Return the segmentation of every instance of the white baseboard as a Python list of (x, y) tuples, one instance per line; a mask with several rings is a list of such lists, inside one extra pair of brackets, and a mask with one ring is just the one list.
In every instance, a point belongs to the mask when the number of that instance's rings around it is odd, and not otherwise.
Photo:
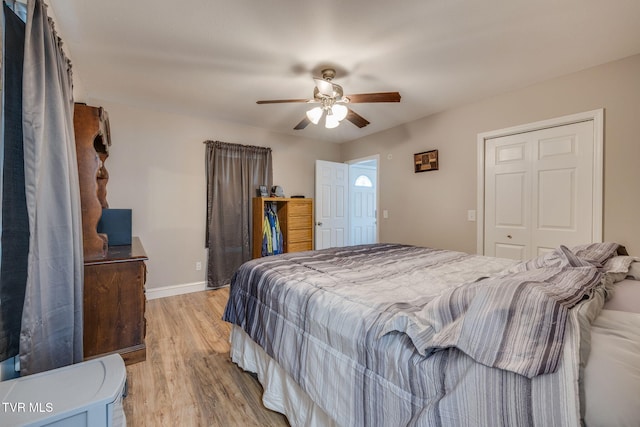
[(149, 300), (184, 294), (206, 290), (206, 282), (198, 282), (175, 285), (168, 286), (155, 288), (147, 288), (145, 292), (146, 294), (146, 299)]

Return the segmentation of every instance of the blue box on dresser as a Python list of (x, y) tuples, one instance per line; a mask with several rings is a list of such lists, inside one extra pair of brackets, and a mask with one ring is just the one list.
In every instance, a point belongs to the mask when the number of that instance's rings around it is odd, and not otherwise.
[(132, 237), (132, 209), (118, 209), (106, 208), (102, 210), (102, 215), (98, 223), (97, 229), (98, 233), (103, 233), (107, 235), (108, 239), (108, 245), (110, 246), (131, 245)]

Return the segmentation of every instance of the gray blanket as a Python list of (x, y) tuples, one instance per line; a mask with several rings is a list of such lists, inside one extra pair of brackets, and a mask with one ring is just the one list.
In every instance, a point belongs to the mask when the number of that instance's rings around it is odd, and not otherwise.
[(445, 292), (417, 312), (403, 311), (396, 314), (387, 324), (383, 332), (398, 331), (408, 334), (419, 353), (426, 356), (444, 348), (454, 347), (470, 356), (476, 361), (487, 366), (508, 370), (528, 377), (555, 372), (560, 360), (566, 321), (569, 310), (592, 292), (602, 279), (602, 275), (594, 265), (576, 256), (564, 246), (553, 252), (557, 260), (552, 267), (538, 268), (510, 273), (455, 288)]
[(238, 325), (275, 360), (338, 425), (520, 426), (535, 425), (575, 425), (579, 423), (578, 375), (579, 329), (572, 307), (588, 298), (601, 281), (597, 265), (560, 248), (551, 267), (519, 268), (513, 261), (403, 245), (380, 244), (283, 255), (254, 260), (243, 265), (233, 278), (224, 320)]

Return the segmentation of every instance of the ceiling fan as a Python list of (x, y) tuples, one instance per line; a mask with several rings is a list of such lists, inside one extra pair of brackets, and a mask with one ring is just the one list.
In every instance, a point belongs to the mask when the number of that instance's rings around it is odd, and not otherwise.
[(345, 95), (341, 86), (332, 82), (336, 74), (334, 69), (328, 68), (321, 71), (323, 78), (313, 78), (316, 84), (312, 99), (298, 99), (264, 100), (257, 101), (257, 104), (300, 103), (321, 104), (307, 111), (305, 117), (294, 127), (295, 131), (303, 129), (310, 123), (317, 124), (323, 119), (326, 128), (336, 128), (345, 118), (360, 128), (367, 126), (370, 122), (349, 108), (344, 104), (359, 103), (384, 102), (400, 102), (401, 97), (399, 92), (387, 92)]

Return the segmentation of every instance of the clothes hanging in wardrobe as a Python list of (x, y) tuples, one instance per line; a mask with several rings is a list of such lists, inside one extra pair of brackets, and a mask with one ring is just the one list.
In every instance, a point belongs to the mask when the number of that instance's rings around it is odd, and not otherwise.
[(262, 256), (274, 255), (283, 253), (283, 239), (277, 214), (273, 207), (265, 207), (265, 211), (263, 223), (263, 233)]

